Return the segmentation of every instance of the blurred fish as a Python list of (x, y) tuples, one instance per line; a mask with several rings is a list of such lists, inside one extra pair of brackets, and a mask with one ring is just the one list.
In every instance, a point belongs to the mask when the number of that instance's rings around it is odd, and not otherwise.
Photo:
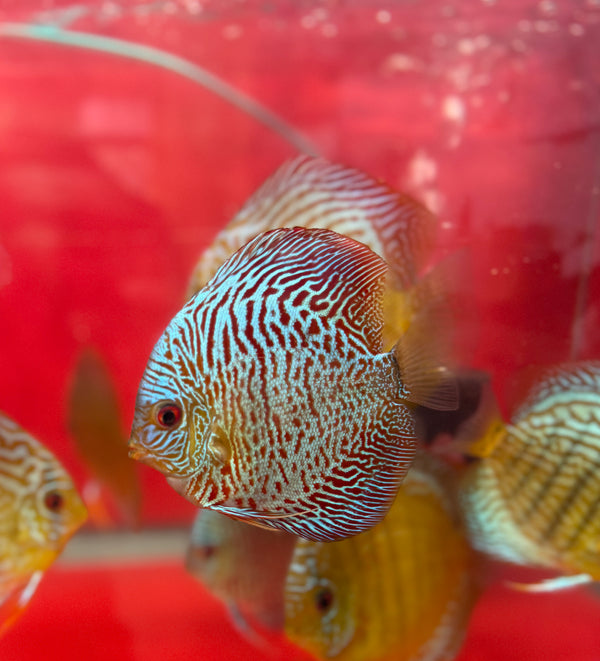
[(87, 348), (80, 352), (74, 374), (70, 394), (68, 417), (69, 428), (79, 453), (96, 480), (87, 485), (84, 494), (93, 520), (99, 525), (109, 525), (112, 518), (103, 504), (102, 492), (97, 483), (107, 488), (115, 499), (124, 518), (131, 526), (139, 523), (141, 504), (141, 491), (135, 463), (128, 458), (127, 440), (122, 430), (118, 400), (113, 380), (105, 363), (97, 351)]
[(0, 412), (0, 633), (6, 630), (24, 610), (35, 590), (44, 571), (50, 566), (74, 532), (84, 523), (87, 513), (68, 474), (55, 457), (40, 443), (4, 414)]
[(232, 519), (222, 514), (208, 510), (200, 510), (196, 516), (186, 557), (186, 568), (216, 596), (222, 600), (228, 607), (234, 622), (243, 633), (250, 638), (255, 623), (274, 631), (282, 630), (284, 622), (283, 586), (297, 537), (281, 531), (265, 529)]
[(325, 229), (276, 229), (258, 236), (227, 261), (212, 280), (176, 315), (155, 347), (140, 385), (130, 443), (132, 455), (164, 473), (173, 487), (197, 506), (217, 510), (239, 519), (281, 529), (315, 540), (334, 540), (360, 533), (382, 520), (414, 456), (416, 443), (411, 405), (422, 404), (436, 408), (456, 407), (456, 390), (424, 343), (428, 331), (415, 322), (390, 353), (382, 353), (382, 302), (388, 270), (386, 264), (363, 244)]
[(334, 658), (345, 661), (399, 661), (418, 660), (437, 661), (453, 659), (461, 645), (472, 609), (480, 592), (479, 559), (471, 548), (459, 515), (452, 475), (446, 467), (430, 458), (418, 458), (406, 477), (386, 518), (373, 529), (350, 539), (331, 543), (319, 543), (300, 540), (295, 549), (285, 587), (285, 629), (291, 640), (320, 659)]
[(501, 559), (518, 564), (551, 568), (567, 574), (538, 584), (513, 586), (532, 591), (547, 591), (600, 579), (600, 361), (559, 365), (547, 371), (531, 389), (509, 425), (504, 423), (496, 409), (470, 450), (471, 454), (480, 457), (468, 470), (464, 479), (462, 500), (473, 541), (477, 548)]
[(328, 229), (365, 244), (389, 265), (392, 276), (391, 285), (384, 300), (384, 348), (389, 349), (406, 330), (415, 310), (424, 304), (430, 305), (433, 294), (440, 298), (444, 289), (442, 276), (433, 277), (416, 289), (417, 279), (431, 256), (435, 240), (437, 221), (434, 215), (412, 198), (395, 190), (360, 171), (318, 158), (299, 156), (282, 165), (250, 198), (201, 256), (193, 272), (188, 291), (188, 298), (200, 291), (216, 273), (225, 260), (259, 234), (272, 229), (298, 227)]

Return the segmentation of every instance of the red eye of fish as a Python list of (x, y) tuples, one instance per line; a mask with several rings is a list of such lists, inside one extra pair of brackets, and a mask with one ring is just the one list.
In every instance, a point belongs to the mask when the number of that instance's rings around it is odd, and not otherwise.
[(315, 596), (315, 603), (317, 610), (321, 613), (326, 613), (331, 607), (333, 603), (334, 597), (332, 590), (328, 587), (324, 587), (317, 592)]
[(156, 418), (158, 425), (166, 429), (171, 429), (176, 427), (182, 419), (182, 410), (178, 405), (172, 402), (168, 402), (159, 407), (156, 416)]
[(55, 491), (49, 491), (44, 497), (44, 505), (51, 511), (57, 513), (61, 511), (64, 504), (64, 498), (59, 492)]

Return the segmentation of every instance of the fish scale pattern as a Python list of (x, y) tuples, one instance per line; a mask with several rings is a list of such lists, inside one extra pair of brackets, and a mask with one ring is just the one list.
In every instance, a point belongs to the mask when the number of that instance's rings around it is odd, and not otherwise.
[(24, 607), (36, 587), (42, 572), (49, 566), (60, 552), (68, 539), (85, 520), (87, 513), (68, 474), (52, 453), (9, 417), (0, 412), (0, 608), (0, 635)]
[(512, 561), (546, 566), (570, 572), (584, 572), (600, 579), (600, 481), (598, 477), (600, 466), (600, 362), (588, 362), (558, 366), (538, 383), (489, 457), (474, 465), (468, 478), (465, 499), (477, 543), (484, 549)]
[[(172, 322), (152, 354), (139, 392), (136, 417), (141, 422), (132, 439), (141, 439), (150, 463), (166, 474), (186, 479), (185, 494), (195, 504), (315, 539), (330, 539), (354, 534), (379, 521), (390, 504), (415, 452), (415, 441), (412, 416), (401, 398), (398, 368), (391, 355), (375, 355), (381, 350), (382, 300), (387, 265), (363, 244), (326, 230), (284, 230), (266, 232), (237, 252), (218, 272), (206, 288), (188, 302)], [(157, 397), (181, 403), (185, 416), (177, 430), (162, 431), (152, 424), (150, 414)], [(213, 461), (212, 444), (225, 445), (231, 461)]]
[(328, 229), (353, 238), (368, 246), (389, 264), (397, 287), (403, 289), (414, 285), (417, 275), (429, 253), (436, 231), (436, 218), (418, 202), (360, 171), (318, 158), (300, 156), (282, 165), (249, 199), (240, 211), (218, 235), (199, 260), (191, 279), (188, 295), (196, 293), (211, 279), (224, 261), (258, 234), (272, 229), (298, 227)]

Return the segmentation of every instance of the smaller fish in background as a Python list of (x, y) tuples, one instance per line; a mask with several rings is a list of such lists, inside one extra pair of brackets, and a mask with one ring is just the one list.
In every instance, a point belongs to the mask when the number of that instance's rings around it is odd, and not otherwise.
[(26, 607), (43, 575), (63, 549), (67, 541), (86, 520), (87, 511), (76, 490), (70, 476), (52, 453), (17, 424), (0, 411), (0, 634), (13, 624)]
[(301, 155), (283, 164), (247, 201), (236, 215), (219, 233), (211, 245), (203, 252), (194, 269), (187, 293), (188, 298), (200, 291), (214, 276), (221, 265), (234, 253), (261, 233), (274, 229), (300, 227), (311, 229), (328, 229), (363, 243), (388, 264), (391, 275), (383, 302), (384, 310), (383, 340), (385, 349), (390, 349), (401, 334), (406, 331), (414, 314), (424, 306), (431, 309), (433, 297), (439, 303), (449, 288), (448, 280), (456, 275), (447, 271), (430, 275), (425, 282), (418, 282), (432, 255), (436, 237), (437, 219), (428, 209), (412, 198), (358, 170), (317, 158)]
[(114, 524), (115, 515), (111, 513), (104, 503), (104, 489), (108, 491), (116, 503), (118, 510), (128, 525), (133, 526), (139, 525), (141, 509), (141, 489), (135, 463), (128, 457), (127, 439), (122, 430), (118, 398), (113, 379), (100, 353), (93, 348), (87, 347), (80, 351), (73, 376), (68, 407), (68, 426), (78, 453), (93, 477), (86, 485), (83, 493), (93, 522), (100, 527), (108, 527)]
[(233, 622), (243, 635), (255, 644), (261, 640), (256, 628), (277, 632), (283, 630), (284, 618), (283, 588), (289, 564), (297, 538), (289, 533), (253, 526), (210, 510), (200, 510), (195, 519), (186, 556), (186, 568), (227, 606)]
[(492, 394), (488, 393), (487, 411), (484, 424), (463, 431), (460, 435), (467, 451), (477, 458), (466, 471), (461, 488), (461, 501), (474, 545), (480, 550), (499, 559), (521, 565), (552, 569), (564, 575), (531, 585), (512, 584), (515, 588), (531, 591), (548, 591), (600, 580), (600, 360), (558, 365), (544, 372), (530, 389), (508, 424), (503, 421)]
[(458, 510), (454, 471), (433, 457), (420, 455), (408, 473), (386, 518), (373, 529), (349, 539), (328, 543), (299, 540), (295, 548), (285, 586), (285, 631), (292, 641), (319, 659), (336, 659), (340, 661), (447, 661), (454, 659), (462, 643), (473, 607), (482, 589), (479, 557), (471, 548)]

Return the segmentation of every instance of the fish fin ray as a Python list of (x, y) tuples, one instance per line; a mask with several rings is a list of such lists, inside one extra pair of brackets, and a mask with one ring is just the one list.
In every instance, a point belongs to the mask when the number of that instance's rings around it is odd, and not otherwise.
[(551, 592), (568, 589), (582, 585), (593, 583), (594, 579), (588, 574), (576, 574), (574, 575), (562, 576), (546, 579), (533, 583), (525, 583), (509, 581), (505, 582), (508, 587), (515, 590), (532, 593)]

